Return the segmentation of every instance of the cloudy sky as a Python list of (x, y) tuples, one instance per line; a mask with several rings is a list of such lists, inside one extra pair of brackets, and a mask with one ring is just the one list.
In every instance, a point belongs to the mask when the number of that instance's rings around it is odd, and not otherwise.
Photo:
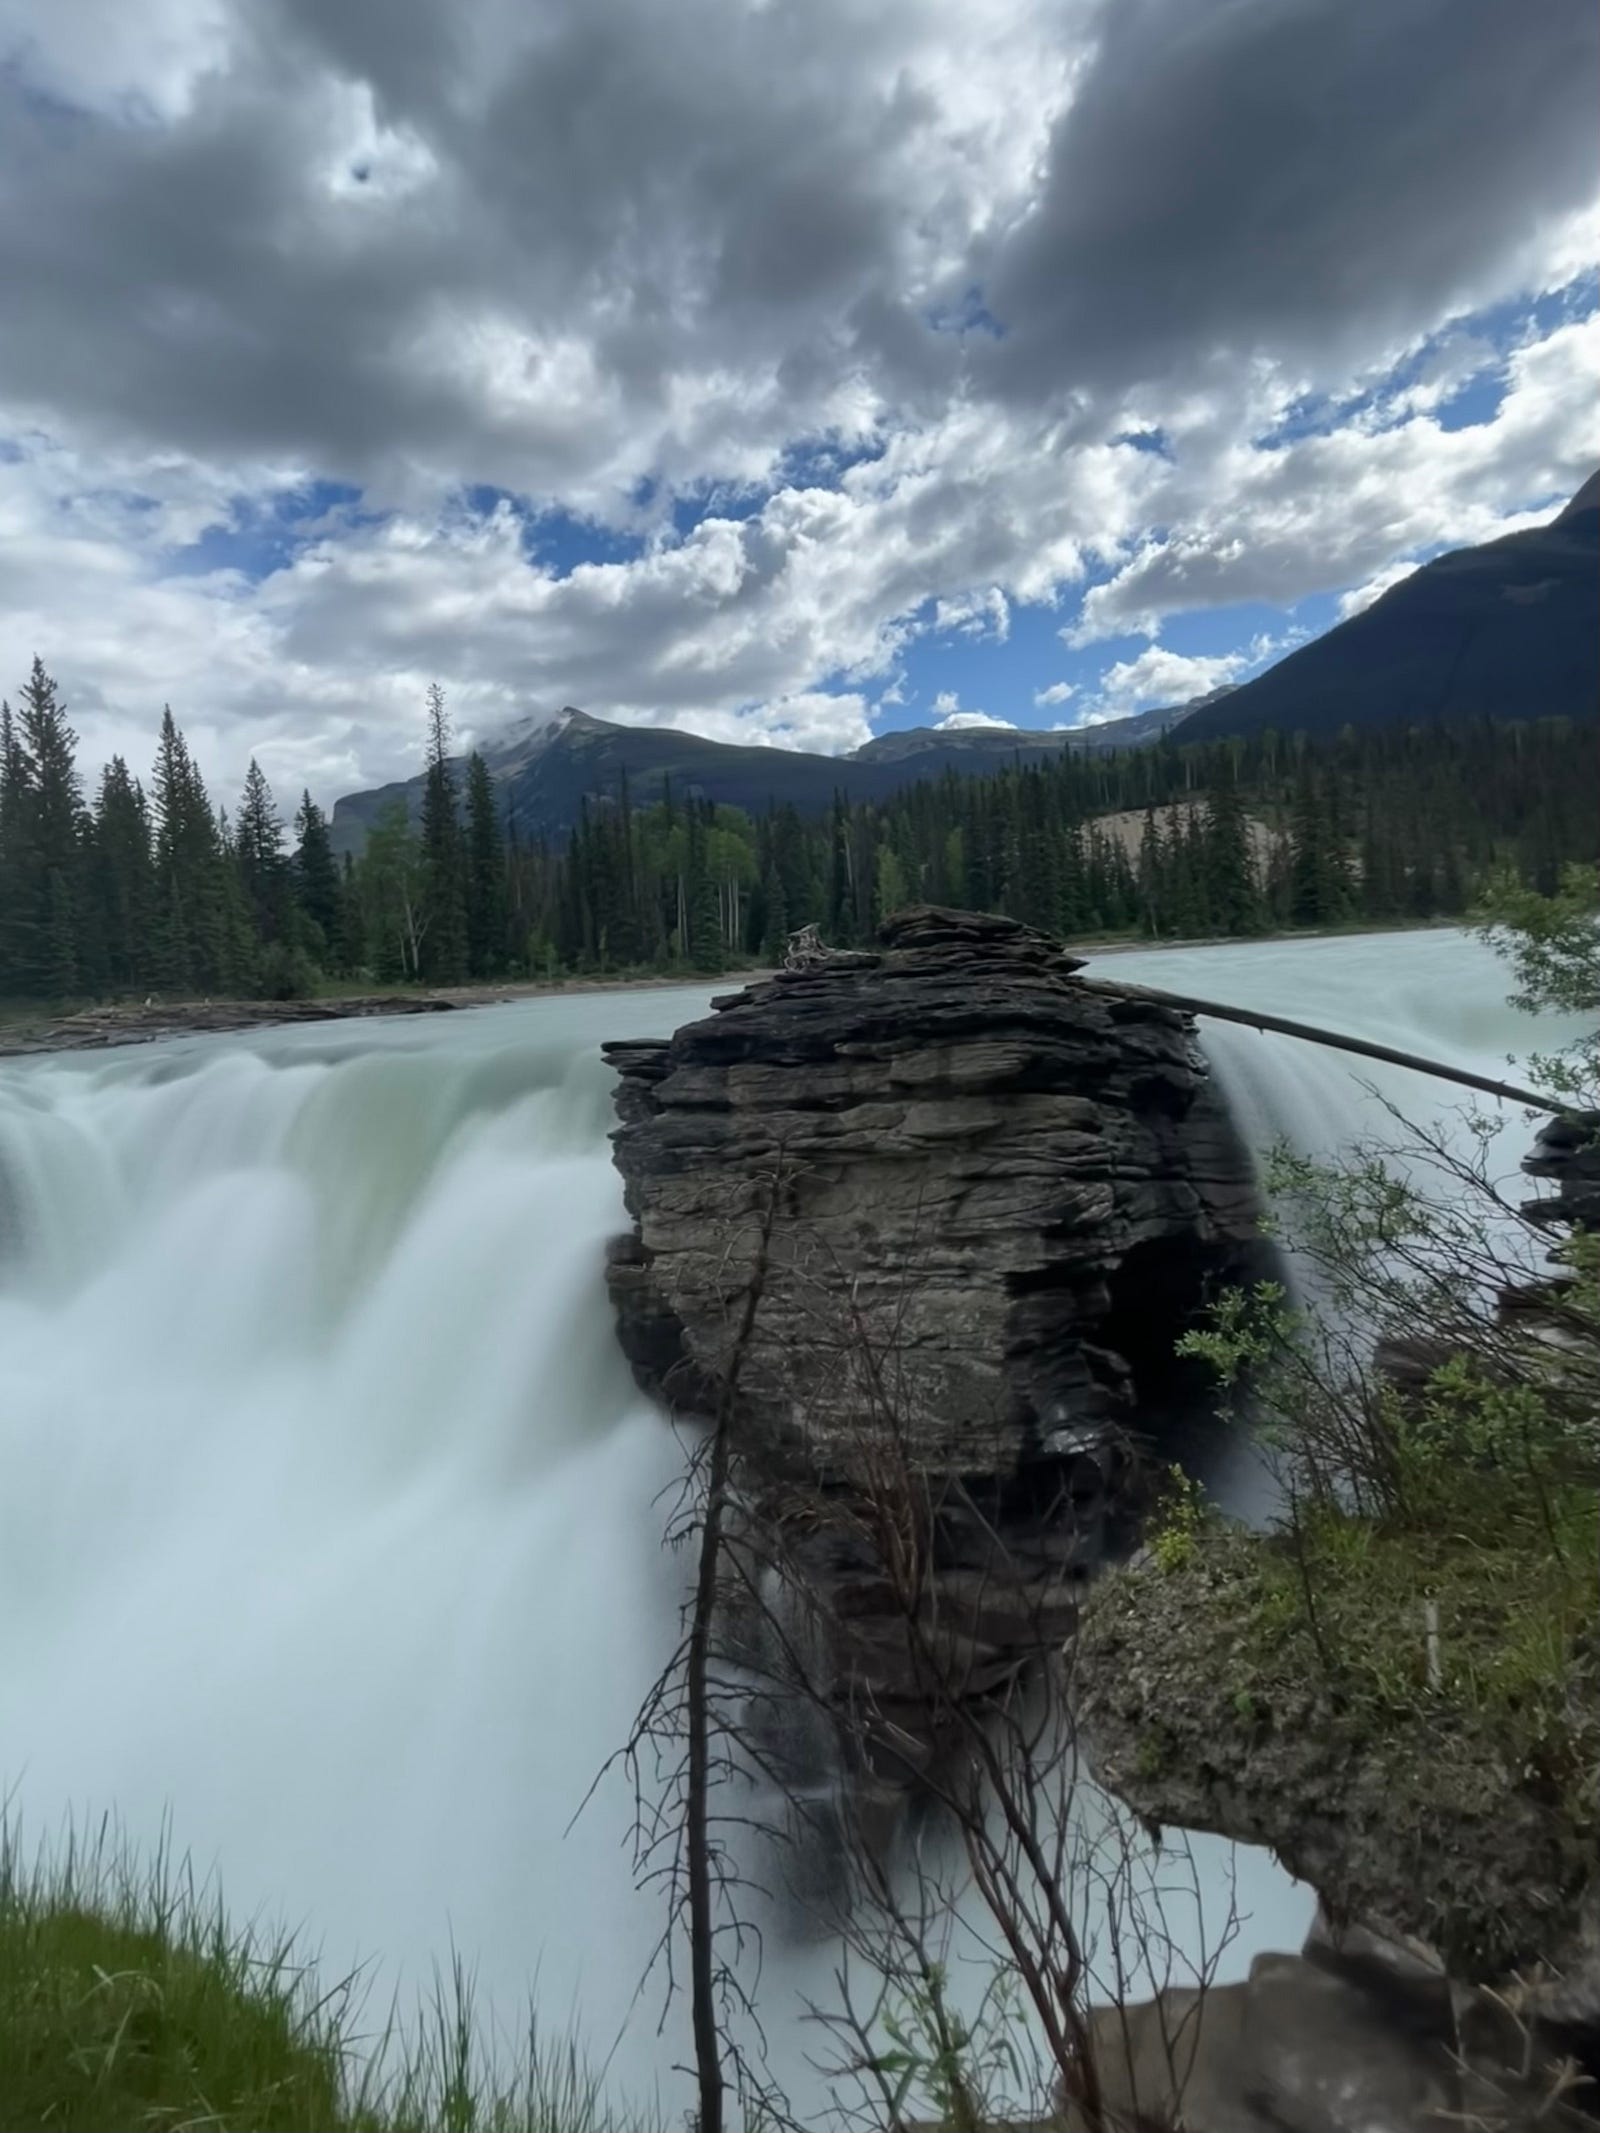
[(560, 707), (836, 751), (889, 727), (977, 716), (1054, 726), (1178, 700), (1256, 669), (1434, 552), (1543, 517), (1600, 462), (1600, 165), (1592, 109), (1600, 11), (1584, 0), (551, 0), (0, 0), (0, 676), (19, 679), (36, 648), (64, 682), (90, 771), (115, 747), (142, 771), (166, 699), (223, 792), (255, 751), (284, 796), (308, 782), (323, 799), (414, 767), (425, 683), (440, 677), (468, 735)]

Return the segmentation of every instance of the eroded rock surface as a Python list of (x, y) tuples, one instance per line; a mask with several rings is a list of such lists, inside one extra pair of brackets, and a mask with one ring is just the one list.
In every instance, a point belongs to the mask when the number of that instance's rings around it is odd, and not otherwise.
[[(1570, 2133), (1594, 2121), (1579, 2112), (1586, 2088), (1558, 2045), (1532, 2037), (1501, 2000), (1454, 1985), (1426, 1954), (1357, 1929), (1336, 1930), (1320, 1917), (1304, 1952), (1258, 1955), (1246, 1980), (1201, 1991), (1177, 1987), (1127, 2009), (1098, 2009), (1090, 2019), (1107, 2123), (1125, 2129), (1183, 2126), (1200, 2133), (1424, 2133), (1447, 2126)], [(1059, 2133), (1086, 2133), (1083, 2115), (1068, 2107), (1057, 2121)]]
[[(1085, 982), (1057, 942), (1012, 920), (920, 907), (889, 922), (878, 951), (838, 955), (746, 988), (664, 1042), (607, 1046), (620, 1077), (615, 1152), (635, 1230), (613, 1246), (609, 1275), (622, 1343), (642, 1384), (683, 1412), (711, 1416), (731, 1376), (740, 1450), (765, 1476), (850, 1492), (887, 1439), (938, 1501), (936, 1549), (946, 1592), (974, 1637), (974, 1687), (988, 1685), (1041, 1626), (1038, 1592), (1065, 1586), (1095, 1550), (1121, 1424), (1154, 1418), (1173, 1393), (1172, 1341), (1211, 1283), (1249, 1270), (1259, 1259), (1251, 1167), (1209, 1082), (1186, 1014)], [(868, 1590), (851, 1607), (865, 1668), (881, 1685), (895, 1673)], [(993, 1575), (993, 1529), (1028, 1563), (1029, 1591)], [(870, 1570), (845, 1548), (828, 1573), (836, 1594)], [(739, 1339), (752, 1286), (759, 1292), (746, 1339)]]
[[(1575, 1820), (1570, 1796), (1542, 1769), (1512, 1752), (1490, 1719), (1418, 1705), (1379, 1722), (1300, 1659), (1265, 1667), (1250, 1632), (1252, 1540), (1222, 1535), (1177, 1568), (1143, 1558), (1102, 1580), (1081, 1616), (1072, 1658), (1079, 1713), (1095, 1774), (1150, 1826), (1210, 1831), (1270, 1848), (1290, 1871), (1316, 1888), (1330, 1915), (1361, 1924), (1387, 1943), (1425, 1947), (1453, 1980), (1510, 1994), (1548, 2057), (1572, 2053), (1588, 2077), (1600, 2077), (1600, 1894), (1589, 1817)], [(1571, 1750), (1592, 1768), (1595, 1728), (1587, 1715)], [(1574, 1698), (1588, 1699), (1586, 1679), (1574, 1682)]]
[(1007, 919), (920, 909), (889, 923), (881, 953), (850, 955), (748, 987), (663, 1043), (607, 1046), (621, 1077), (615, 1149), (636, 1231), (615, 1253), (610, 1277), (625, 1347), (645, 1384), (682, 1408), (706, 1412), (727, 1369), (767, 1205), (777, 1194), (769, 1268), (737, 1386), (741, 1428), (846, 1472), (862, 1425), (859, 1374), (844, 1351), (853, 1339), (892, 1367), (892, 1398), (923, 1465), (964, 1474), (1012, 1471), (1048, 1446), (1053, 1431), (1127, 1418), (1141, 1389), (1158, 1393), (1174, 1329), (1207, 1280), (1255, 1248), (1251, 1169), (1207, 1080), (1187, 1016), (1077, 981), (1080, 964), (1046, 937)]

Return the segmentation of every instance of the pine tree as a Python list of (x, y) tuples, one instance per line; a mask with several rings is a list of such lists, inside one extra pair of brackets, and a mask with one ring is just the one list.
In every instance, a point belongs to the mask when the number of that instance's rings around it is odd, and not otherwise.
[[(236, 835), (224, 810), (218, 810), (213, 823), (215, 856), (205, 876), (206, 886), (200, 905), (215, 976), (207, 981), (229, 994), (287, 996), (305, 989), (293, 981), (284, 961), (286, 945), (278, 934), (265, 939), (257, 922)], [(281, 849), (277, 855), (279, 873), (283, 867)], [(273, 825), (282, 833), (273, 810)]]
[(340, 969), (351, 974), (363, 971), (368, 959), (368, 947), (358, 871), (352, 855), (347, 851), (344, 856), (339, 889), (339, 903), (337, 963)]
[(1290, 815), (1290, 915), (1292, 923), (1303, 926), (1334, 925), (1349, 915), (1348, 861), (1344, 853), (1335, 800), (1335, 780), (1321, 778), (1309, 753), (1303, 755), (1296, 780)]
[(1250, 845), (1248, 827), (1236, 786), (1230, 781), (1217, 781), (1205, 803), (1203, 860), (1207, 925), (1209, 930), (1233, 937), (1258, 933), (1263, 923), (1261, 899)]
[(218, 945), (220, 913), (216, 906), (216, 831), (202, 784), (169, 707), (165, 706), (152, 781), (155, 821), (155, 915), (151, 959), (156, 983), (161, 989), (179, 994), (217, 983), (221, 960)]
[(687, 873), (689, 960), (698, 971), (718, 972), (726, 965), (716, 887), (709, 866), (706, 845), (706, 826), (699, 808), (690, 804)]
[(256, 940), (262, 947), (283, 941), (289, 929), (291, 875), (283, 850), (283, 828), (269, 784), (253, 756), (248, 766), (232, 841), (247, 919)]
[(1143, 833), (1139, 839), (1139, 908), (1144, 930), (1157, 938), (1167, 931), (1167, 841), (1161, 832), (1161, 819), (1151, 805), (1143, 813)]
[(773, 965), (781, 964), (787, 951), (790, 923), (782, 874), (775, 863), (769, 867), (764, 880), (763, 929), (759, 952), (763, 960)]
[(296, 846), (292, 864), (295, 897), (309, 933), (308, 944), (315, 960), (326, 967), (355, 968), (346, 958), (342, 929), (345, 907), (339, 867), (334, 857), (326, 816), (305, 790), (295, 817)]
[(436, 682), (428, 691), (427, 763), (421, 814), (423, 893), (426, 928), (421, 940), (420, 975), (433, 985), (462, 984), (467, 976), (467, 941), (465, 855), (450, 753), (450, 731), (443, 689)]
[(142, 790), (121, 756), (114, 756), (104, 770), (96, 803), (93, 870), (94, 884), (93, 909), (101, 940), (105, 982), (117, 990), (145, 990), (158, 979), (152, 960), (156, 905), (150, 817)]
[(0, 702), (0, 993), (15, 994), (25, 991), (35, 957), (36, 920), (33, 906), (30, 840), (33, 770), (9, 703)]
[(475, 979), (496, 975), (503, 966), (507, 931), (506, 864), (499, 801), (484, 758), (475, 750), (469, 758), (467, 780), (466, 884), (466, 925), (469, 971)]
[(156, 924), (151, 942), (151, 963), (162, 992), (188, 992), (196, 980), (196, 948), (194, 944), (194, 899), (198, 894), (196, 836), (192, 819), (194, 775), (187, 743), (179, 733), (171, 704), (165, 704), (156, 752), (156, 766), (149, 782), (156, 798)]
[(80, 937), (83, 895), (82, 793), (75, 766), (76, 739), (52, 679), (37, 656), (20, 695), (17, 723), (22, 752), (29, 767), (20, 824), (23, 860), (22, 909), (26, 943), (23, 977), (27, 988), (47, 998), (65, 998), (77, 991), (81, 974)]

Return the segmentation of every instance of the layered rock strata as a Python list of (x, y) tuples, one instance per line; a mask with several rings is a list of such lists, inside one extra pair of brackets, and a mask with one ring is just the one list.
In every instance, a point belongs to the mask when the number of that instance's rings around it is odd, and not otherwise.
[[(974, 1694), (992, 1687), (1040, 1637), (1060, 1632), (1074, 1579), (1099, 1551), (1127, 1423), (1154, 1418), (1176, 1395), (1172, 1342), (1213, 1282), (1251, 1270), (1260, 1256), (1250, 1164), (1209, 1081), (1186, 1014), (1077, 980), (1081, 963), (1051, 939), (1011, 920), (919, 907), (888, 922), (875, 951), (831, 955), (713, 1002), (714, 1012), (661, 1042), (608, 1045), (619, 1075), (615, 1153), (634, 1230), (613, 1245), (608, 1273), (622, 1344), (641, 1383), (678, 1411), (710, 1418), (726, 1397), (745, 1468), (774, 1499), (798, 1487), (844, 1499), (883, 1487), (886, 1460), (928, 1503), (930, 1567), (947, 1623), (960, 1622)], [(815, 1542), (854, 1643), (849, 1665), (880, 1693), (914, 1699), (871, 1551), (833, 1529)]]

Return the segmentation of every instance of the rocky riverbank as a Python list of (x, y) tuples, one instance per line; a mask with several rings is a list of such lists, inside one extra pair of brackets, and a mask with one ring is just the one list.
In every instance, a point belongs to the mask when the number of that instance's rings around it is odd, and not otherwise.
[(446, 995), (397, 994), (310, 1001), (235, 1000), (154, 1002), (102, 1006), (39, 1021), (0, 1027), (0, 1058), (114, 1048), (193, 1035), (223, 1034), (356, 1017), (426, 1014), (447, 1011), (464, 1003)]
[(311, 1000), (276, 1001), (263, 999), (181, 1000), (112, 1003), (70, 1012), (0, 1023), (0, 1058), (112, 1048), (191, 1035), (224, 1034), (353, 1018), (429, 1014), (546, 997), (684, 986), (692, 979), (664, 974), (639, 977), (591, 978), (472, 985), (431, 990), (334, 995)]

